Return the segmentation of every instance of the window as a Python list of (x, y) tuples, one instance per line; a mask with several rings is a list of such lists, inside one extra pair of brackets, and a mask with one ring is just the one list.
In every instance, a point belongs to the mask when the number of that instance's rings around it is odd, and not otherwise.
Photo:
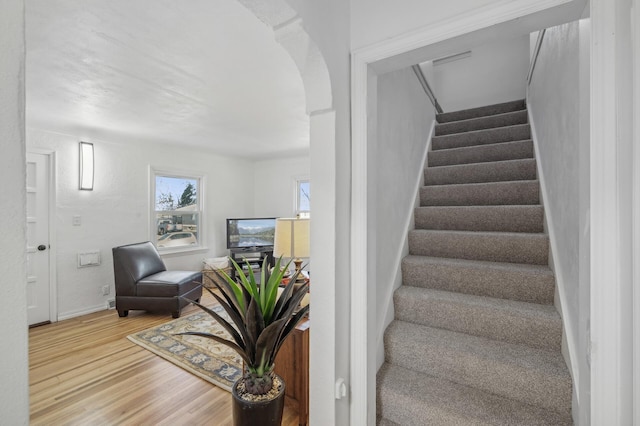
[(297, 179), (296, 182), (296, 215), (301, 218), (310, 218), (310, 179)]
[(152, 215), (152, 240), (155, 240), (156, 247), (161, 251), (182, 251), (197, 248), (201, 248), (202, 244), (199, 236), (202, 231), (203, 212), (201, 199), (203, 180), (201, 176), (190, 176), (173, 173), (154, 171), (152, 177), (153, 210)]

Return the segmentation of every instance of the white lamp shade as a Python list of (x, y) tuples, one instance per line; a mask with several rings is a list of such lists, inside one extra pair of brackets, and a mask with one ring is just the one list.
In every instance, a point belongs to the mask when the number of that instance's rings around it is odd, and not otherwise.
[(310, 256), (310, 219), (280, 218), (276, 221), (274, 248), (274, 256), (288, 258), (306, 258)]

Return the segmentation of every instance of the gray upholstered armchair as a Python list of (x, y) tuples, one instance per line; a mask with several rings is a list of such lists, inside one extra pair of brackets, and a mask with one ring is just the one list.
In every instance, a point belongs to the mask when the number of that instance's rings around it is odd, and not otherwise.
[(120, 317), (126, 317), (129, 310), (140, 310), (170, 312), (174, 318), (179, 318), (181, 309), (189, 303), (177, 296), (182, 296), (192, 300), (200, 300), (202, 293), (202, 273), (198, 271), (167, 271), (165, 266), (158, 252), (151, 242), (145, 242), (112, 248), (113, 256), (116, 294), (116, 308)]

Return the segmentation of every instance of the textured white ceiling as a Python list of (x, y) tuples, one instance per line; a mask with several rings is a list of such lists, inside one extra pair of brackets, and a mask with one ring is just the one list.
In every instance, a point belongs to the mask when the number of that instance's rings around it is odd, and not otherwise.
[(27, 0), (27, 48), (26, 83), (27, 125), (111, 141), (151, 141), (159, 143), (177, 143), (221, 153), (254, 157), (269, 157), (309, 152), (309, 120), (306, 114), (303, 84), (294, 62), (274, 39), (272, 31), (235, 0)]

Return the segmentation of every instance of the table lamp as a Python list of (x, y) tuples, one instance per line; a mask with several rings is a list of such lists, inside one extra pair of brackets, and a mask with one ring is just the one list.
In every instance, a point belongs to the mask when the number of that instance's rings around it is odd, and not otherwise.
[(295, 271), (299, 273), (296, 282), (304, 282), (305, 278), (301, 272), (302, 258), (306, 258), (310, 256), (310, 219), (286, 218), (278, 218), (276, 221), (274, 247), (274, 256), (294, 259)]

